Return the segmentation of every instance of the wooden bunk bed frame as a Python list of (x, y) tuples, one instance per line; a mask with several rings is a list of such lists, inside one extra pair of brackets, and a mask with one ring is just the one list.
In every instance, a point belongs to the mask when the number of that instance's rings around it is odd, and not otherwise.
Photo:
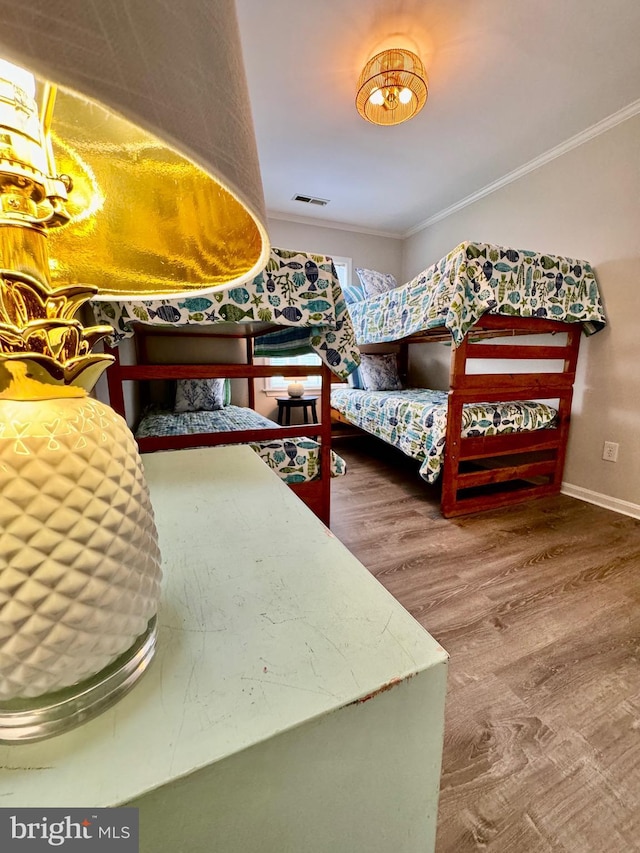
[[(320, 441), (320, 476), (312, 481), (288, 485), (325, 525), (330, 526), (331, 419), (330, 393), (332, 373), (325, 364), (314, 366), (303, 365), (279, 366), (253, 364), (254, 338), (282, 327), (247, 323), (222, 331), (192, 332), (139, 324), (133, 325), (136, 364), (122, 364), (117, 349), (105, 346), (105, 351), (114, 357), (114, 363), (107, 372), (108, 387), (111, 406), (126, 419), (126, 408), (123, 383), (128, 381), (141, 383), (157, 380), (225, 378), (248, 380), (248, 408), (255, 408), (255, 379), (281, 375), (285, 369), (287, 377), (317, 375), (321, 377), (319, 423), (258, 429), (170, 436), (145, 437), (136, 440), (141, 453), (227, 444), (239, 444), (276, 439), (310, 437)], [(239, 338), (246, 339), (246, 363), (169, 363), (151, 362), (149, 358), (148, 337), (194, 337), (200, 340)]]
[[(447, 518), (501, 507), (560, 492), (569, 428), (573, 390), (582, 327), (580, 323), (567, 323), (537, 318), (526, 318), (487, 314), (479, 319), (458, 347), (452, 347), (444, 463), (442, 474), (441, 513)], [(546, 429), (479, 437), (461, 437), (462, 411), (464, 403), (503, 402), (526, 399), (559, 400), (556, 427)], [(511, 360), (550, 360), (562, 362), (562, 369), (554, 372), (522, 373), (468, 373), (470, 362), (478, 359)], [(394, 346), (400, 345), (399, 372), (407, 374), (409, 344), (451, 340), (450, 332), (443, 329), (435, 329), (393, 342)], [(566, 342), (532, 346), (518, 339), (521, 335), (566, 333)], [(482, 339), (511, 336), (515, 340), (507, 344), (479, 343)], [(331, 417), (343, 423), (351, 423), (333, 409)]]

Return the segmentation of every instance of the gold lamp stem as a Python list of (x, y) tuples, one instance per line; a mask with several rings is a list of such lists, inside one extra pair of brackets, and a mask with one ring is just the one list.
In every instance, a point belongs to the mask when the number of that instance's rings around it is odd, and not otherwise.
[(51, 287), (47, 239), (48, 230), (66, 223), (69, 218), (64, 206), (71, 179), (55, 175), (55, 164), (49, 134), (56, 94), (56, 88), (46, 84), (40, 114), (34, 96), (27, 90), (29, 75), (5, 62), (0, 70), (0, 399), (47, 399), (51, 396), (84, 396), (112, 359), (108, 356), (91, 354), (91, 346), (111, 329), (107, 326), (85, 328), (74, 316), (80, 305), (95, 294), (96, 287)]
[[(5, 64), (0, 85), (0, 258), (2, 268), (31, 276), (44, 284), (50, 282), (45, 222), (48, 217), (41, 208), (46, 196), (46, 175), (43, 170), (48, 162), (42, 127), (38, 117), (35, 99), (21, 87), (20, 78), (11, 79), (11, 66)], [(45, 110), (50, 114), (51, 107), (45, 104)]]

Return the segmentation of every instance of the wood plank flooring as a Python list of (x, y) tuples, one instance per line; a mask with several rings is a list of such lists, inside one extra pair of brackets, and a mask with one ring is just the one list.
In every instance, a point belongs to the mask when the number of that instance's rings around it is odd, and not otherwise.
[(416, 463), (371, 438), (336, 442), (336, 449), (349, 462), (348, 476), (332, 480), (332, 530), (380, 581), (451, 654), (436, 853), (476, 851), (519, 853), (621, 853), (640, 850), (640, 522), (564, 496), (543, 499), (521, 506), (447, 521), (439, 515), (437, 488), (427, 486), (418, 476)]

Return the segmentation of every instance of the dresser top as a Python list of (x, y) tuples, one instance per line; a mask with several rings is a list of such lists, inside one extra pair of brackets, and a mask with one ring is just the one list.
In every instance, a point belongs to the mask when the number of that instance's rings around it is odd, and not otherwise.
[(143, 459), (159, 533), (164, 575), (157, 654), (148, 671), (136, 686), (110, 710), (70, 732), (38, 743), (0, 747), (0, 801), (4, 807), (51, 806), (115, 806), (340, 707), (362, 701), (448, 659), (446, 653), (248, 446), (233, 446), (146, 454)]

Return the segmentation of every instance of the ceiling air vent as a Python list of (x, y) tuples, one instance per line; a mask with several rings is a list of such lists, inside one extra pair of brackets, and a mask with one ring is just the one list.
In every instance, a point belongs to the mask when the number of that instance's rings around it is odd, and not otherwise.
[(326, 206), (329, 202), (329, 200), (301, 194), (298, 194), (293, 197), (293, 200), (308, 204), (320, 206)]

